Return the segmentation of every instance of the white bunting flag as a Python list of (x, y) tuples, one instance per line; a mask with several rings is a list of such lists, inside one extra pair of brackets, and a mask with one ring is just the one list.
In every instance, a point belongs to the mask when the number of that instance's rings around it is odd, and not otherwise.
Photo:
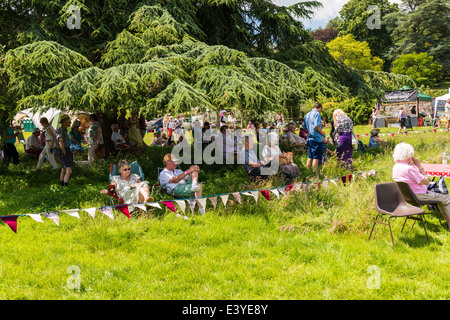
[(285, 187), (281, 187), (277, 189), (279, 190), (278, 191), (282, 193), (285, 197), (287, 197)]
[(251, 194), (257, 203), (258, 200), (259, 194), (259, 191), (251, 191)]
[(269, 191), (272, 191), (276, 196), (278, 200), (279, 198), (279, 191), (276, 189), (272, 189)]
[(190, 208), (190, 209), (193, 215), (195, 209), (196, 201), (195, 199), (190, 199), (188, 200)]
[(209, 199), (211, 202), (214, 208), (215, 211), (217, 204), (217, 197), (209, 197)]
[(155, 202), (151, 202), (153, 203), (147, 203), (147, 205), (161, 209), (162, 209), (159, 203)]
[(113, 212), (112, 208), (108, 207), (102, 207), (97, 209), (107, 216), (112, 219), (114, 219)]
[(58, 212), (47, 212), (42, 214), (44, 215), (44, 216), (52, 220), (55, 224), (59, 226), (59, 216)]
[(73, 217), (80, 218), (79, 215), (79, 210), (77, 209), (74, 209), (70, 210), (64, 210), (62, 211)]
[(84, 211), (86, 211), (92, 218), (96, 218), (95, 217), (96, 208), (87, 208), (89, 209), (84, 209)]
[(220, 197), (222, 201), (225, 208), (228, 200), (229, 195), (227, 194), (228, 195), (224, 195), (220, 196)]
[(147, 207), (143, 204), (136, 204), (135, 207), (140, 209), (146, 212), (147, 211)]
[(336, 186), (338, 186), (337, 182), (333, 179), (329, 180)]
[(329, 184), (328, 180), (324, 180), (323, 183), (323, 185), (326, 191), (329, 191)]
[(206, 202), (207, 198), (199, 198), (198, 200), (202, 207), (206, 210)]
[(26, 214), (29, 216), (34, 220), (37, 222), (39, 222), (43, 223), (42, 219), (41, 214)]
[(248, 192), (241, 192), (242, 195), (252, 196), (252, 194)]
[(185, 213), (186, 204), (184, 200), (175, 200), (175, 201), (178, 205), (182, 211), (183, 213), (184, 215)]
[(237, 202), (240, 204), (242, 203), (241, 200), (240, 194), (237, 192), (233, 193), (232, 193)]
[(375, 176), (376, 172), (375, 170), (370, 170), (368, 173), (369, 176)]

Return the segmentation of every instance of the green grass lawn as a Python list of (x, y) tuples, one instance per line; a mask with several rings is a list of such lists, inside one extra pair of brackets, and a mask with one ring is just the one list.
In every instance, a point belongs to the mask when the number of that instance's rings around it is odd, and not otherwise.
[[(392, 151), (396, 143), (403, 141), (413, 144), (418, 158), (432, 162), (445, 150), (450, 153), (450, 134), (428, 132), (384, 137), (390, 144), (377, 152), (354, 153), (354, 173), (377, 169), (376, 176), (354, 180), (350, 185), (337, 187), (330, 183), (329, 192), (312, 184), (304, 191), (290, 193), (288, 198), (273, 199), (270, 203), (260, 195), (258, 203), (251, 197), (242, 195), (243, 204), (238, 204), (231, 195), (225, 209), (220, 200), (215, 211), (208, 200), (207, 214), (200, 216), (196, 213), (187, 220), (177, 218), (171, 211), (155, 209), (145, 216), (129, 219), (116, 210), (113, 220), (97, 211), (95, 218), (81, 211), (79, 219), (61, 213), (59, 227), (44, 216), (41, 224), (28, 217), (19, 217), (17, 235), (5, 225), (0, 223), (0, 241), (3, 245), (0, 258), (0, 299), (284, 299), (449, 299), (450, 232), (439, 225), (438, 219), (432, 215), (425, 218), (430, 244), (426, 239), (422, 228), (418, 225), (400, 232), (403, 221), (399, 219), (393, 225), (395, 248), (391, 244), (388, 228), (377, 224), (370, 242), (368, 236), (375, 216), (373, 191), (375, 183), (391, 181)], [(113, 159), (87, 167), (76, 167), (68, 188), (60, 187), (58, 177), (47, 163), (39, 172), (33, 159), (22, 154), (22, 163), (17, 166), (0, 166), (0, 215), (35, 213), (109, 205), (109, 198), (99, 193), (108, 183), (109, 164)], [(251, 190), (280, 185), (282, 181), (274, 180), (258, 184), (249, 182), (242, 168), (216, 165), (203, 165), (200, 179), (204, 182), (204, 195)], [(295, 154), (295, 161), (300, 166), (302, 182), (313, 182), (346, 174), (332, 157), (317, 175), (305, 168), (306, 154)], [(151, 185), (158, 179), (156, 170), (167, 150), (152, 147), (140, 158), (129, 156), (128, 161), (138, 159)], [(355, 133), (362, 134), (370, 132), (370, 126), (356, 126)], [(79, 288), (71, 286), (75, 275), (80, 281)], [(396, 128), (385, 128), (382, 132), (396, 133)], [(368, 137), (361, 135), (360, 139), (367, 145)], [(379, 278), (379, 287), (373, 286)]]

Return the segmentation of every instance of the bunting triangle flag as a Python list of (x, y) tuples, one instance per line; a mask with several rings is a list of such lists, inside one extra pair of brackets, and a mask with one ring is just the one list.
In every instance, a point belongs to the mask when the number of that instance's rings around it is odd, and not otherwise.
[(270, 195), (269, 190), (260, 190), (260, 192), (269, 202), (270, 200)]
[(113, 212), (112, 208), (110, 207), (101, 207), (99, 208), (98, 209), (98, 210), (107, 216), (112, 219), (114, 219)]
[(64, 210), (62, 211), (73, 217), (80, 218), (79, 215), (79, 210), (77, 209), (74, 209), (70, 210)]
[(58, 226), (59, 226), (59, 216), (58, 212), (45, 212), (47, 213), (42, 213), (43, 215), (51, 220)]
[(346, 184), (347, 180), (347, 176), (342, 176), (341, 179), (343, 183), (344, 187)]
[(225, 195), (221, 195), (220, 197), (223, 203), (223, 204), (225, 208), (228, 200), (229, 195), (227, 194)]
[[(130, 214), (129, 212), (128, 205), (120, 205), (115, 208), (117, 209), (121, 212), (126, 216), (128, 217), (126, 218), (130, 218)], [(137, 205), (136, 206), (137, 208)]]
[(286, 193), (290, 191), (292, 189), (293, 185), (287, 185), (285, 189), (286, 191)]
[(43, 223), (42, 219), (41, 214), (28, 214), (26, 215), (30, 217), (37, 222)]
[(97, 209), (95, 208), (87, 208), (89, 209), (84, 209), (84, 211), (85, 211), (93, 218), (95, 218), (95, 213)]
[(17, 233), (17, 216), (13, 216), (9, 217), (4, 217), (0, 219), (6, 224), (16, 233)]
[(353, 175), (351, 173), (349, 176), (348, 174), (348, 180), (350, 186), (352, 179)]
[(271, 189), (271, 190), (275, 195), (277, 198), (278, 200), (279, 198), (279, 191), (276, 189)]
[(178, 205), (182, 211), (183, 213), (184, 214), (185, 214), (186, 204), (184, 200), (175, 200), (175, 201)]
[(239, 204), (242, 204), (240, 194), (237, 192), (233, 193), (232, 193), (234, 197)]
[(328, 180), (324, 180), (323, 183), (323, 185), (326, 191), (329, 191), (329, 184)]
[(196, 204), (196, 200), (194, 199), (190, 199), (188, 200), (190, 208), (192, 214), (194, 214)]
[(287, 197), (285, 189), (285, 187), (282, 187), (278, 188), (278, 191), (281, 193), (286, 197)]
[(318, 189), (319, 190), (321, 190), (321, 182), (319, 182), (317, 183)]
[(162, 201), (161, 203), (169, 209), (175, 213), (176, 211), (175, 207), (172, 201)]
[(138, 209), (142, 210), (146, 212), (147, 211), (147, 207), (143, 204), (136, 204), (135, 207), (140, 208)]
[(147, 203), (147, 205), (161, 209), (162, 209), (159, 203), (155, 202), (151, 202), (153, 203)]
[(205, 210), (206, 210), (206, 202), (207, 198), (199, 198), (198, 201)]
[(392, 133), (391, 136), (394, 137), (395, 133)]
[(209, 197), (209, 199), (211, 202), (214, 208), (215, 211), (217, 204), (217, 197)]
[(333, 179), (329, 180), (337, 187), (338, 186), (337, 182)]
[(374, 176), (376, 173), (376, 171), (372, 169), (372, 171), (371, 169), (368, 173), (369, 176)]
[(363, 172), (361, 175), (362, 178), (366, 179), (367, 173), (368, 172)]
[(256, 203), (258, 200), (259, 192), (257, 191), (252, 191), (250, 192), (253, 197), (255, 200)]

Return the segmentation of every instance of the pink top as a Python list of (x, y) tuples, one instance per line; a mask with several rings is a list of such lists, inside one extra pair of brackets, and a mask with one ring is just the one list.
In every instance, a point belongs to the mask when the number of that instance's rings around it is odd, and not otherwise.
[(415, 194), (423, 194), (427, 193), (427, 186), (419, 184), (425, 178), (414, 166), (410, 164), (405, 161), (397, 161), (393, 168), (393, 180), (397, 182), (403, 182), (407, 183)]

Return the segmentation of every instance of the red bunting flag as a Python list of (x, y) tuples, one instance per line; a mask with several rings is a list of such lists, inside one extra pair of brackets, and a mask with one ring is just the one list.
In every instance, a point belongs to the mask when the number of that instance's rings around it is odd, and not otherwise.
[(350, 174), (349, 176), (348, 174), (348, 178), (349, 184), (350, 184), (352, 180), (352, 174)]
[(13, 216), (9, 217), (4, 217), (0, 219), (6, 224), (16, 233), (17, 233), (17, 216)]
[(120, 211), (126, 216), (128, 217), (126, 218), (130, 218), (130, 215), (129, 210), (127, 205), (123, 206), (121, 206), (115, 207)]
[(174, 212), (176, 212), (175, 206), (174, 205), (172, 201), (162, 201), (161, 203), (163, 204), (169, 209)]
[(391, 136), (394, 137), (395, 133), (392, 133)]
[(288, 192), (292, 189), (293, 185), (287, 185), (285, 191)]
[(270, 195), (269, 190), (260, 190), (260, 192), (269, 202), (270, 200)]
[[(341, 179), (345, 187), (346, 184), (347, 178), (347, 176), (342, 176)], [(352, 175), (348, 175), (348, 180), (349, 184), (350, 184), (352, 179)]]

